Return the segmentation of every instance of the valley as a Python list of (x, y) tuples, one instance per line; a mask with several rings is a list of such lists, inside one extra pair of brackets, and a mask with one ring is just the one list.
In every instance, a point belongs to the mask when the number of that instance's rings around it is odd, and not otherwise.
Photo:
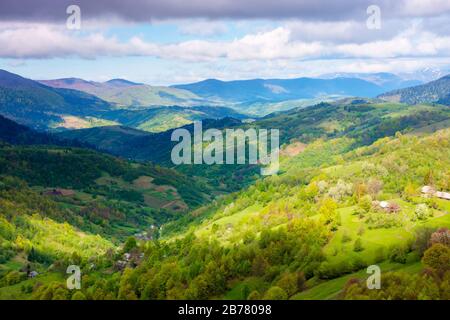
[[(260, 300), (319, 299), (449, 299), (450, 233), (450, 163), (450, 107), (445, 98), (450, 91), (447, 76), (433, 82), (386, 93), (380, 84), (354, 78), (239, 81), (231, 82), (212, 81), (162, 88), (116, 79), (101, 83), (72, 78), (38, 82), (2, 72), (0, 82), (0, 299), (88, 300), (208, 299)], [(259, 175), (261, 165), (174, 165), (171, 161), (172, 131), (180, 127), (192, 132), (196, 120), (201, 120), (205, 129), (280, 129), (280, 174), (266, 177)], [(69, 265), (79, 265), (83, 274), (81, 290), (66, 289), (66, 270)], [(372, 291), (366, 287), (367, 266), (379, 265), (383, 287)], [(334, 99), (318, 98), (311, 91), (316, 85)], [(316, 99), (312, 105), (303, 104), (307, 98)], [(285, 106), (268, 107), (272, 102)], [(348, 85), (356, 91), (344, 91)]]

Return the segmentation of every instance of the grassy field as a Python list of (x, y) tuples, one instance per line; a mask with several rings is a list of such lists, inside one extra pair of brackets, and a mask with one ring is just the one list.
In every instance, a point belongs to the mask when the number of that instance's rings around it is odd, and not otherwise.
[[(323, 282), (318, 282), (317, 279), (313, 279), (308, 282), (312, 283), (317, 282), (312, 288), (306, 290), (291, 297), (292, 300), (324, 300), (337, 299), (339, 294), (348, 280), (352, 278), (364, 279), (368, 277), (366, 270), (361, 270), (361, 271)], [(398, 271), (416, 273), (422, 269), (422, 264), (419, 262), (403, 265), (403, 264), (384, 262), (379, 264), (381, 272)]]
[(47, 272), (49, 273), (41, 274), (34, 278), (25, 280), (17, 284), (0, 288), (0, 300), (26, 300), (31, 299), (31, 295), (23, 292), (22, 288), (30, 286), (34, 286), (39, 283), (44, 284), (48, 284), (54, 282), (58, 282), (63, 283), (65, 278), (59, 273), (51, 272)]

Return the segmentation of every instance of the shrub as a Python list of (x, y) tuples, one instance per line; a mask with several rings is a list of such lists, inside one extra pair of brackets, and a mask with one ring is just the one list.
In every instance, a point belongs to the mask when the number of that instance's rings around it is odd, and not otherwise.
[(348, 242), (352, 240), (351, 236), (347, 233), (349, 232), (344, 232), (341, 240), (343, 243)]
[(417, 251), (420, 256), (423, 256), (424, 252), (429, 248), (430, 244), (430, 239), (433, 233), (433, 229), (431, 228), (420, 228), (416, 230), (416, 231), (414, 243), (412, 245), (412, 249), (416, 251)]
[(297, 274), (295, 273), (291, 273), (287, 272), (283, 274), (282, 274), (281, 278), (278, 280), (276, 285), (284, 290), (288, 295), (288, 296), (292, 296), (294, 294), (298, 291), (297, 282)]
[(390, 261), (404, 264), (405, 262), (406, 264), (407, 256), (407, 249), (401, 246), (397, 246), (392, 248), (389, 255)]
[(261, 298), (260, 293), (257, 291), (255, 290), (253, 291), (248, 295), (247, 300), (260, 300)]
[(431, 216), (432, 215), (431, 211), (426, 204), (418, 204), (415, 209), (415, 218), (420, 220), (424, 220)]
[(355, 240), (354, 245), (353, 251), (358, 252), (363, 251), (364, 249), (362, 245), (362, 241), (361, 238), (359, 238)]
[(87, 300), (86, 296), (82, 293), (82, 292), (79, 291), (75, 292), (72, 296), (71, 300)]
[(440, 243), (446, 245), (446, 246), (450, 246), (450, 230), (449, 230), (446, 228), (441, 228), (435, 232), (430, 236), (430, 240), (429, 240), (431, 245), (433, 244)]
[(5, 280), (7, 285), (13, 285), (18, 283), (22, 281), (23, 280), (25, 275), (20, 273), (17, 271), (11, 271), (6, 275)]
[(266, 292), (264, 296), (264, 300), (287, 300), (288, 296), (286, 292), (281, 288), (276, 286), (272, 287)]
[(422, 259), (422, 262), (427, 266), (434, 269), (439, 272), (443, 273), (450, 270), (450, 249), (448, 246), (438, 243), (432, 245), (429, 249), (426, 250)]
[(370, 195), (364, 195), (360, 200), (358, 204), (360, 208), (366, 212), (368, 212), (371, 210), (372, 206), (372, 199)]

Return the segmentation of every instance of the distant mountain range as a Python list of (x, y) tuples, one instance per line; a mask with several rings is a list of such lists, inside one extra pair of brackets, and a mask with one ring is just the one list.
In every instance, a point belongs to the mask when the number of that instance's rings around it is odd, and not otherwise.
[(389, 90), (410, 86), (420, 83), (416, 81), (403, 81), (394, 74), (385, 74), (374, 74), (370, 76), (367, 73), (364, 78), (357, 74), (328, 75), (325, 79), (313, 78), (281, 79), (261, 79), (230, 81), (222, 81), (214, 79), (210, 79), (203, 81), (189, 84), (175, 85), (174, 88), (187, 90), (205, 99), (217, 102), (244, 103), (249, 103), (269, 101), (273, 102), (300, 99), (313, 99), (321, 97), (334, 96), (350, 96), (373, 97)]
[(171, 106), (175, 105), (182, 106), (189, 106), (203, 104), (203, 100), (191, 92), (168, 87), (162, 87), (152, 86), (140, 83), (136, 83), (122, 79), (113, 79), (106, 82), (100, 82), (88, 81), (76, 78), (63, 78), (65, 79), (47, 80), (40, 80), (39, 82), (48, 86), (56, 88), (62, 88), (78, 90), (94, 95), (112, 104), (117, 108), (147, 108), (155, 106)]
[(406, 79), (397, 75), (390, 73), (383, 72), (379, 73), (336, 73), (326, 74), (319, 77), (325, 79), (348, 78), (355, 78), (364, 80), (375, 84), (383, 88), (384, 91), (399, 89), (422, 84), (424, 81), (413, 79)]
[(244, 119), (248, 117), (230, 108), (198, 105), (191, 107), (158, 105), (145, 107), (134, 104), (122, 108), (116, 103), (112, 103), (104, 100), (98, 95), (115, 93), (119, 98), (132, 92), (158, 90), (158, 96), (168, 104), (174, 96), (168, 93), (176, 92), (178, 96), (195, 97), (191, 93), (176, 89), (168, 88), (159, 89), (121, 79), (114, 79), (104, 83), (91, 82), (76, 78), (37, 82), (0, 69), (0, 114), (14, 120), (19, 123), (38, 130), (69, 129), (78, 129), (110, 125), (124, 125), (134, 127), (153, 132), (162, 131), (190, 123), (195, 120), (214, 119), (229, 117)]
[(446, 103), (449, 99), (446, 77), (436, 82), (404, 89), (408, 85), (416, 85), (421, 81), (407, 80), (389, 73), (359, 74), (344, 73), (324, 75), (322, 79), (308, 78), (286, 79), (261, 79), (230, 81), (211, 79), (195, 83), (164, 87), (157, 87), (122, 79), (114, 79), (104, 82), (97, 82), (74, 78), (34, 81), (0, 69), (0, 114), (35, 129), (46, 130), (83, 129), (104, 126), (125, 126), (152, 132), (159, 132), (189, 124), (196, 120), (215, 119), (230, 117), (242, 120), (251, 117), (260, 117), (275, 112), (313, 105), (324, 101), (329, 102), (345, 97), (376, 97), (413, 104), (427, 102)]
[(379, 96), (379, 98), (390, 101), (395, 102), (399, 102), (409, 104), (431, 103), (435, 103), (442, 104), (450, 106), (450, 74), (439, 79), (425, 84), (407, 88), (403, 89), (396, 90), (385, 93)]

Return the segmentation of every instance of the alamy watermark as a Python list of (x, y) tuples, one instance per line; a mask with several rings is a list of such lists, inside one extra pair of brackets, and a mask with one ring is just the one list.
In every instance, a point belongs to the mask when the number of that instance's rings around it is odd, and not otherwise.
[(68, 289), (71, 290), (77, 289), (77, 290), (81, 289), (81, 270), (79, 266), (75, 265), (71, 265), (67, 267), (66, 273), (71, 275), (67, 278), (66, 284)]
[(66, 21), (66, 25), (67, 29), (72, 30), (77, 30), (81, 29), (81, 10), (79, 6), (77, 5), (69, 5), (66, 9), (66, 13), (69, 15)]
[(381, 270), (379, 266), (377, 265), (370, 265), (367, 269), (367, 274), (371, 274), (368, 278), (366, 284), (367, 284), (367, 288), (371, 290), (376, 289), (380, 289), (381, 287)]
[[(173, 147), (171, 154), (171, 160), (175, 165), (186, 164), (205, 164), (209, 165), (216, 164), (220, 165), (225, 164), (247, 164), (262, 165), (261, 172), (262, 175), (273, 175), (278, 173), (279, 167), (279, 129), (261, 129), (257, 130), (252, 128), (244, 131), (243, 129), (226, 129), (222, 131), (217, 129), (209, 129), (203, 132), (202, 122), (196, 121), (194, 125), (193, 139), (190, 131), (184, 128), (180, 128), (173, 131), (170, 140), (180, 142)], [(270, 152), (268, 151), (269, 143), (268, 142), (270, 135)]]
[(371, 5), (367, 8), (366, 12), (369, 16), (366, 21), (366, 25), (369, 30), (377, 30), (381, 29), (381, 10), (379, 6), (375, 5)]

